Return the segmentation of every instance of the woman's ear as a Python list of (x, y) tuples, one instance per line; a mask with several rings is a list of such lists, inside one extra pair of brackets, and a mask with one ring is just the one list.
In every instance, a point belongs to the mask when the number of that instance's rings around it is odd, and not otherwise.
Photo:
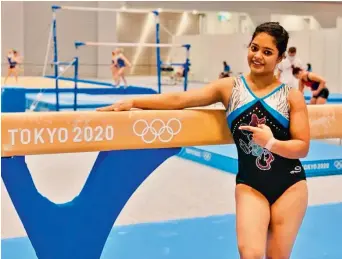
[(282, 54), (279, 58), (278, 56), (277, 63), (278, 65), (285, 57), (284, 53), (283, 56)]

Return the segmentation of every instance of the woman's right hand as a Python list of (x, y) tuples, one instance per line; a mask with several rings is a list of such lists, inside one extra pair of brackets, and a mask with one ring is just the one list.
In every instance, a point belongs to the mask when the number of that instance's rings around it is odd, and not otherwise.
[(97, 108), (96, 111), (128, 111), (132, 109), (133, 107), (133, 100), (121, 100), (111, 105), (103, 107)]

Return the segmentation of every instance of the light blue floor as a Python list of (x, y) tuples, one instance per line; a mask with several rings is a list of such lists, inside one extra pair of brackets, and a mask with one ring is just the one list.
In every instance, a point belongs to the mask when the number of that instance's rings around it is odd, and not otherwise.
[[(328, 97), (328, 103), (342, 103), (342, 94), (340, 93), (330, 93)], [(305, 91), (304, 94), (305, 98), (307, 101), (311, 99), (312, 94), (311, 91)]]
[[(191, 258), (202, 259), (238, 259), (237, 246), (235, 228), (235, 215), (230, 214), (228, 215), (221, 215), (202, 218), (195, 218), (183, 220), (179, 220), (157, 223), (142, 224), (123, 226), (118, 226), (113, 228), (106, 243), (101, 259), (158, 259), (162, 258), (173, 259), (187, 259)], [(340, 247), (342, 243), (342, 203), (333, 204), (309, 207), (296, 241), (291, 259), (338, 259), (342, 258), (342, 250)], [(26, 238), (16, 238), (10, 239), (2, 240), (2, 259), (37, 259), (31, 246), (30, 241)]]

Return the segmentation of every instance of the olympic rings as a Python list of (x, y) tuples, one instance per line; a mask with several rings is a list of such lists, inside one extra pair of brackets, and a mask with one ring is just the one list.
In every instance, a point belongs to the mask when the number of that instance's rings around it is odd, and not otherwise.
[[(138, 120), (134, 123), (133, 127), (133, 131), (137, 136), (141, 137), (144, 142), (148, 144), (152, 143), (158, 138), (162, 142), (166, 143), (171, 141), (173, 137), (179, 133), (181, 129), (181, 121), (175, 118), (171, 118), (165, 125), (165, 122), (160, 119), (154, 119), (149, 125), (147, 121), (143, 119)], [(144, 124), (144, 128), (141, 132), (137, 132), (137, 128), (136, 128), (138, 123), (142, 123)], [(178, 126), (176, 127), (175, 132), (173, 129), (170, 125), (173, 121), (177, 122)], [(146, 139), (146, 136), (149, 132), (153, 134), (154, 137), (150, 140)], [(162, 126), (158, 129), (155, 126), (156, 121), (157, 122), (161, 123)], [(162, 137), (164, 132), (165, 134), (170, 136), (167, 137)]]
[(338, 169), (342, 169), (342, 160), (337, 160), (334, 162), (334, 166)]
[(210, 161), (212, 156), (211, 157), (211, 153), (207, 152), (203, 152), (202, 155), (204, 160), (209, 161)]

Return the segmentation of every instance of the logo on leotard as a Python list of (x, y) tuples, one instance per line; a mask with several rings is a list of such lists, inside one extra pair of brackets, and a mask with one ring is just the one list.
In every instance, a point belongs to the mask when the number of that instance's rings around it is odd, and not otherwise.
[[(271, 169), (271, 164), (274, 160), (274, 158), (273, 154), (266, 149), (257, 144), (252, 140), (253, 136), (252, 132), (244, 131), (242, 129), (242, 133), (247, 137), (248, 141), (248, 143), (241, 139), (239, 139), (239, 145), (243, 151), (247, 154), (252, 154), (252, 155), (257, 157), (256, 160), (256, 166), (261, 170), (267, 170)], [(251, 121), (248, 126), (252, 126), (256, 127), (259, 124), (265, 124), (266, 120), (266, 117), (259, 119), (257, 115), (256, 114), (252, 114)], [(247, 125), (243, 123), (241, 126), (245, 126)]]
[(290, 174), (294, 174), (302, 172), (301, 171), (301, 167), (299, 166), (297, 166), (293, 169), (295, 170), (290, 171)]

